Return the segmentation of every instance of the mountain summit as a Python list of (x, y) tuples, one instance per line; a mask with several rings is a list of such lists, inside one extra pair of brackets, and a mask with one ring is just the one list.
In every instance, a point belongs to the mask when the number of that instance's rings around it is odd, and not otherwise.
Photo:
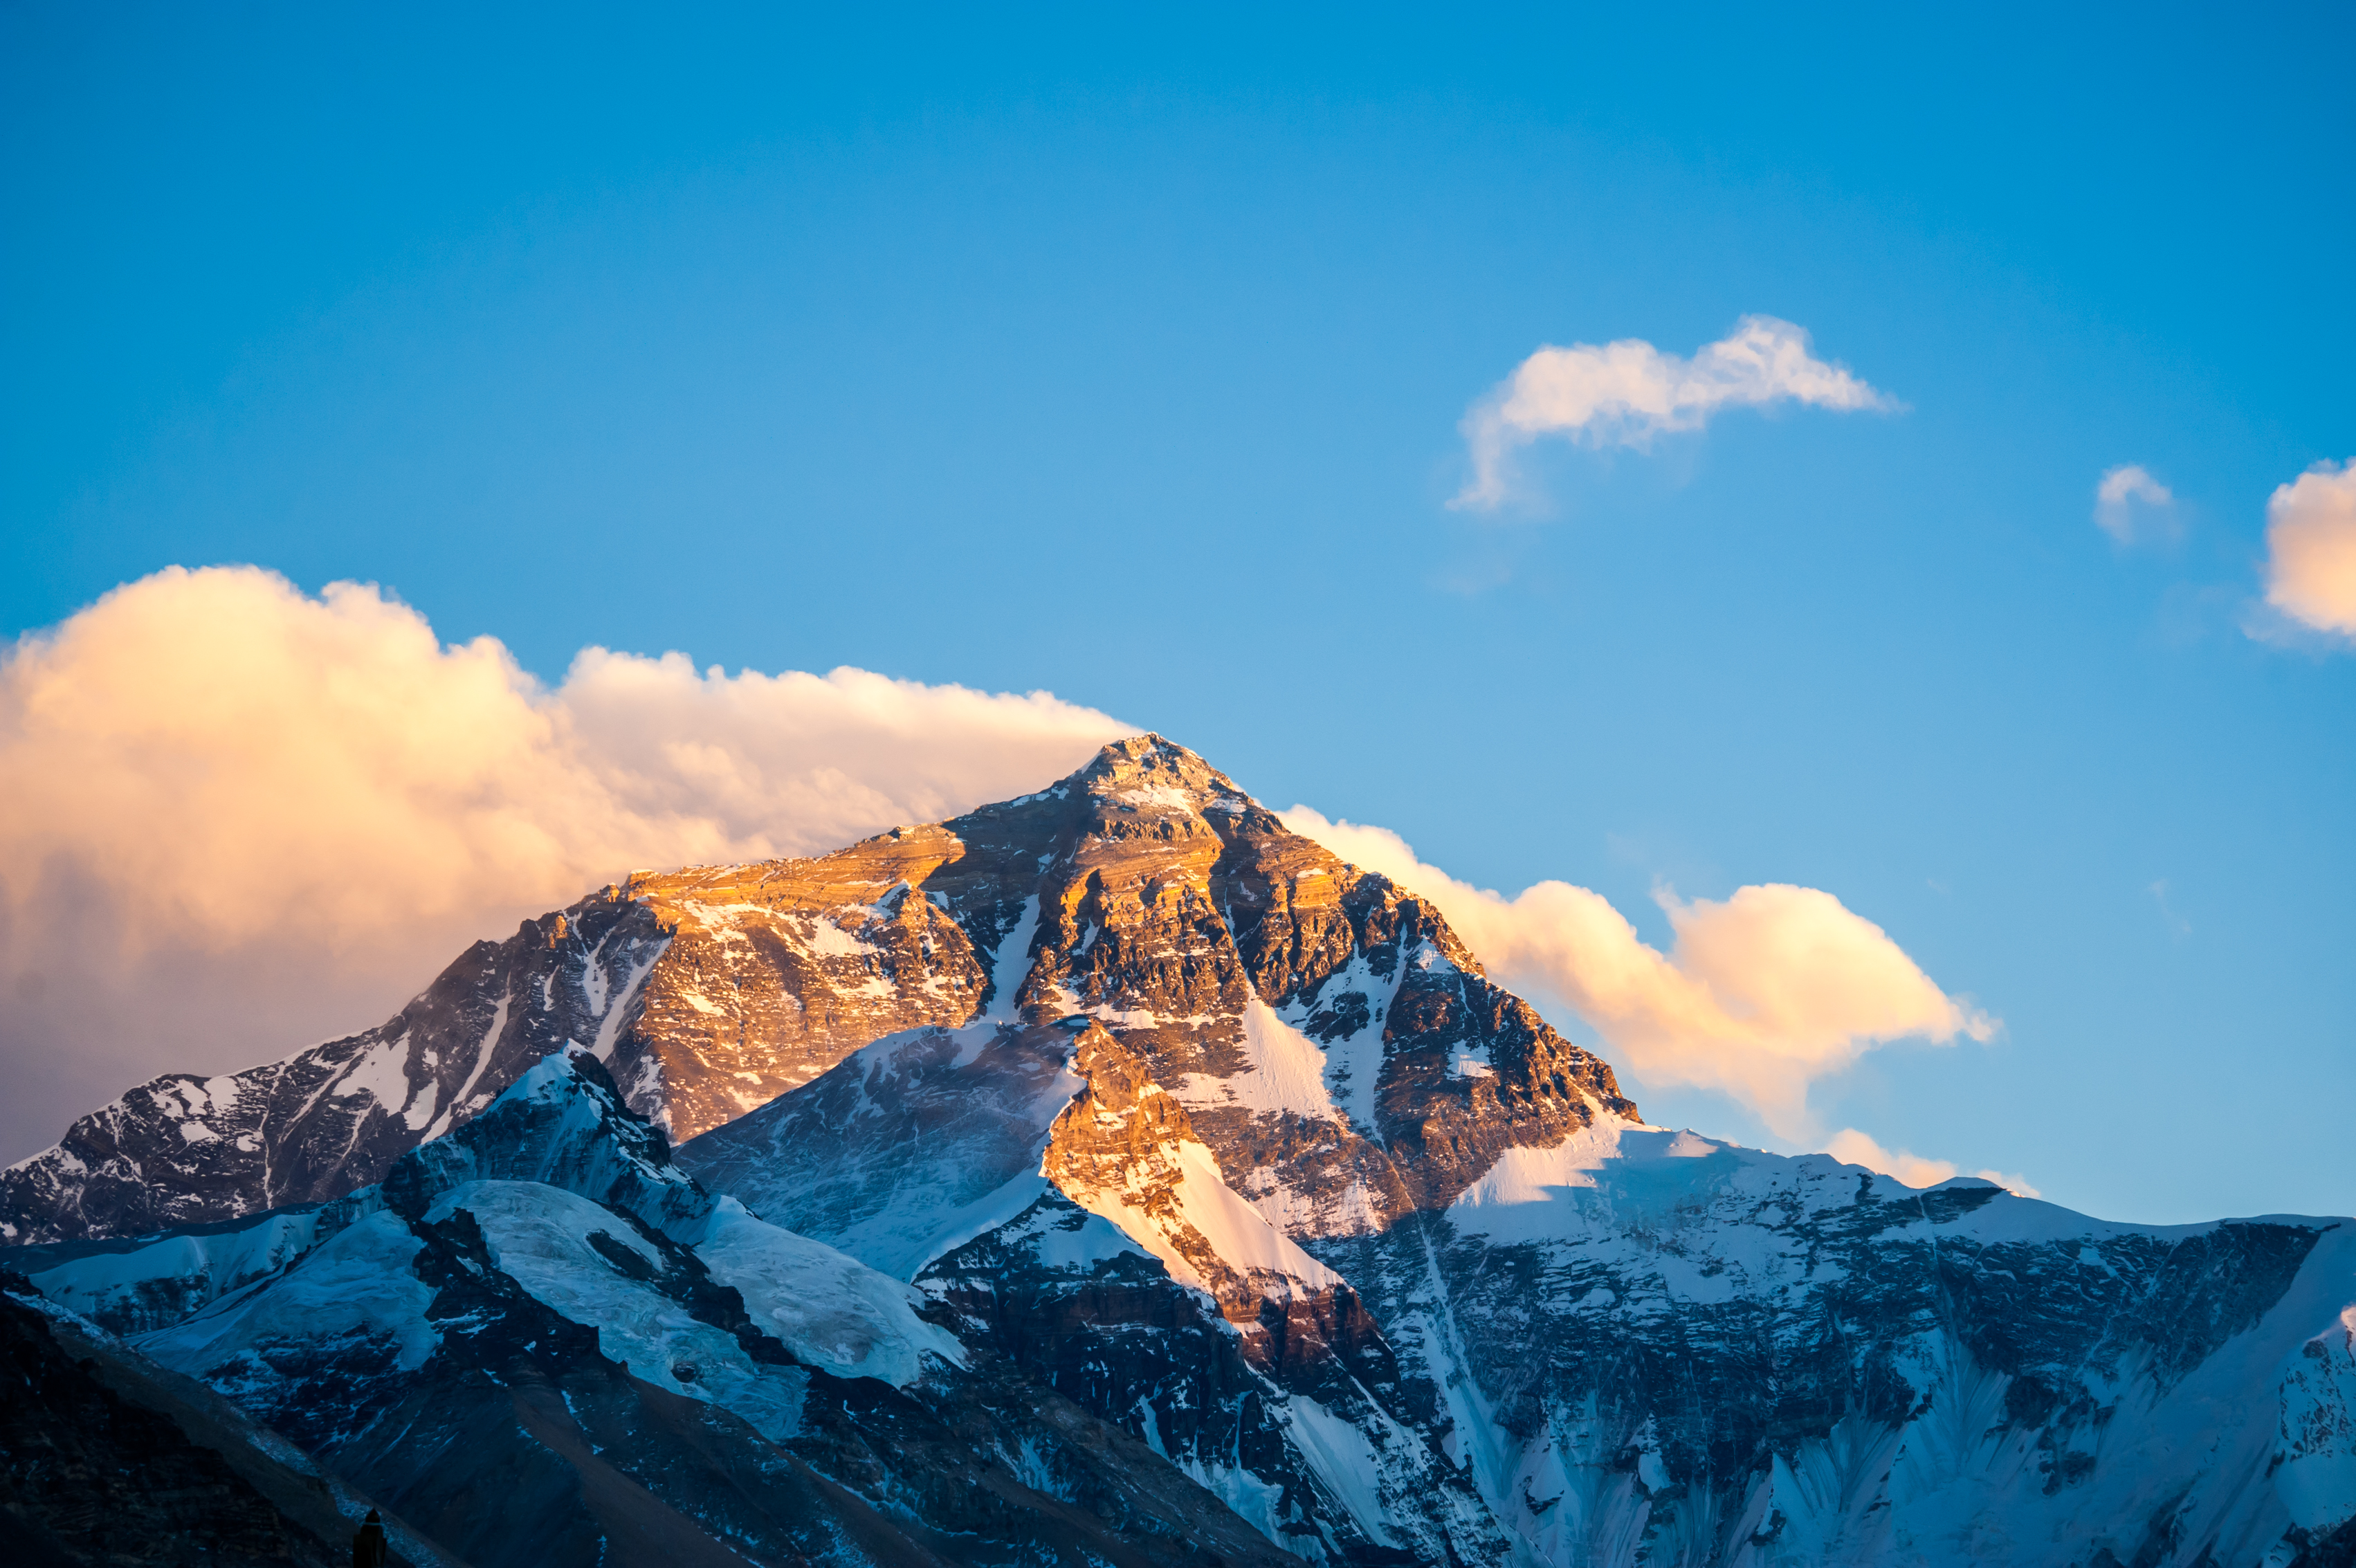
[(1144, 735), (1037, 793), (808, 859), (636, 875), (466, 955), (386, 1026), (231, 1078), (164, 1077), (133, 1091), (0, 1180), (6, 1267), (156, 1374), (197, 1377), (430, 1548), (475, 1563), (1151, 1563), (1854, 1565), (2345, 1563), (2356, 1551), (2356, 1222), (2282, 1216), (2164, 1229), (2104, 1223), (1965, 1178), (1921, 1191), (1824, 1155), (1783, 1157), (1644, 1123), (1605, 1066), (1491, 981), (1431, 905), (1301, 839), (1191, 751)]
[(1173, 1088), (1225, 1165), (1269, 1170), (1344, 1230), (1454, 1196), (1509, 1145), (1553, 1144), (1601, 1111), (1633, 1116), (1606, 1064), (1558, 1036), (1528, 1004), (1491, 983), (1432, 906), (1294, 833), (1193, 752), (1150, 734), (1106, 746), (1089, 765), (1042, 791), (937, 824), (899, 828), (824, 856), (634, 875), (493, 943), (477, 943), (385, 1025), (233, 1076), (163, 1075), (72, 1125), (58, 1146), (0, 1173), (0, 1240), (117, 1235), (327, 1199), (379, 1178), (402, 1153), (476, 1115), (537, 1060), (569, 1041), (589, 1048), (624, 1087), (630, 1106), (680, 1141), (724, 1124), (822, 1074), (859, 1047), (894, 1031), (1091, 1015)]

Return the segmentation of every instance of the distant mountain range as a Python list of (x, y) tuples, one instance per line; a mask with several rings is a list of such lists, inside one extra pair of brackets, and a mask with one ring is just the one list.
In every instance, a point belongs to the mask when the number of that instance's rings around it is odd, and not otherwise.
[[(1300, 837), (1192, 752), (1148, 735), (1035, 794), (808, 859), (639, 875), (471, 950), (386, 1025), (242, 1074), (161, 1077), (75, 1123), (58, 1146), (0, 1174), (0, 1254), (28, 1365), (105, 1357), (180, 1399), (143, 1440), (269, 1481), (244, 1507), (309, 1552), (365, 1505), (381, 1509), (403, 1561), (464, 1563), (1726, 1564), (2049, 1563), (2099, 1568), (2356, 1563), (2356, 1221), (2280, 1216), (2167, 1229), (2104, 1223), (1965, 1178), (1921, 1191), (1823, 1155), (1784, 1158), (1646, 1123), (1602, 1063), (1493, 982), (1430, 903)], [(75, 1563), (91, 1556), (10, 1442), (5, 1507)]]

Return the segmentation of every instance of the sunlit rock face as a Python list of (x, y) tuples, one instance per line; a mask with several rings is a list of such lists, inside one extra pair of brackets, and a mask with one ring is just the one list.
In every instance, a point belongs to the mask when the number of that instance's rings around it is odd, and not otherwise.
[[(1644, 1123), (1603, 1065), (1491, 982), (1429, 903), (1301, 840), (1192, 752), (1143, 736), (1038, 793), (809, 860), (637, 876), (466, 956), (387, 1026), (230, 1079), (159, 1079), (5, 1176), (17, 1265), (46, 1295), (207, 1382), (470, 1563), (621, 1560), (635, 1529), (673, 1558), (715, 1541), (758, 1562), (1302, 1561), (1335, 1564), (2326, 1564), (2356, 1556), (2356, 1222), (2281, 1216), (2172, 1229), (2108, 1224), (1965, 1179), (1922, 1192), (1822, 1155), (1782, 1157)], [(409, 1435), (519, 1432), (497, 1455), (538, 1536), (473, 1517), (462, 1464), (411, 1465)]]
[(467, 951), (394, 1018), (376, 1028), (234, 1076), (165, 1075), (76, 1123), (57, 1147), (0, 1174), (0, 1237), (16, 1241), (123, 1234), (326, 1199), (380, 1177), (402, 1153), (475, 1116), (534, 1062), (570, 1040), (605, 1060), (634, 1107), (679, 1142), (734, 1120), (894, 1031), (1089, 1011), (1173, 1087), (1225, 1165), (1318, 1208), (1322, 1229), (1364, 1227), (1462, 1187), (1504, 1145), (1551, 1140), (1620, 1101), (1608, 1066), (1560, 1038), (1521, 1001), (1492, 985), (1430, 906), (1291, 833), (1191, 752), (1148, 736), (1108, 747), (1088, 768), (1040, 793), (934, 826), (903, 828), (819, 858), (639, 875)]

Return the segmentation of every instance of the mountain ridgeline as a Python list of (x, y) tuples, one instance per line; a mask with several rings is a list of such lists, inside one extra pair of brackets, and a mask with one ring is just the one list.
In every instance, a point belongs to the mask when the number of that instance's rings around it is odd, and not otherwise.
[(1041, 792), (807, 859), (639, 875), (471, 950), (386, 1025), (242, 1074), (161, 1077), (75, 1123), (57, 1147), (0, 1174), (0, 1258), (54, 1320), (209, 1397), (349, 1498), (382, 1505), (417, 1559), (471, 1563), (1609, 1564), (2303, 1564), (2356, 1560), (2356, 1221), (2289, 1216), (2164, 1229), (2104, 1223), (1966, 1179), (1920, 1191), (1825, 1156), (1782, 1157), (1644, 1123), (1606, 1066), (1492, 981), (1429, 902), (1303, 840), (1193, 753), (1150, 735), (1119, 743)]

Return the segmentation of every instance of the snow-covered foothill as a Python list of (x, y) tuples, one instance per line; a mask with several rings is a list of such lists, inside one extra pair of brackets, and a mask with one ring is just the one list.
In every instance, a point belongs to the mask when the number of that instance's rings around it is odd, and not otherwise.
[(43, 1252), (71, 1251), (65, 1261), (29, 1273), (31, 1283), (48, 1299), (116, 1333), (135, 1333), (176, 1322), (225, 1294), (279, 1271), (315, 1244), (320, 1219), (317, 1209), (304, 1208), (271, 1212), (242, 1225), (219, 1226), (130, 1241), (87, 1243), (76, 1248), (43, 1249)]
[(957, 1366), (966, 1365), (966, 1352), (955, 1337), (915, 1316), (923, 1296), (907, 1285), (832, 1248), (758, 1219), (733, 1198), (722, 1197), (692, 1249), (716, 1280), (738, 1291), (754, 1323), (783, 1342), (799, 1359), (841, 1377), (872, 1377), (902, 1388), (922, 1375), (927, 1354)]
[(670, 1271), (670, 1261), (616, 1215), (574, 1194), (540, 1183), (488, 1180), (466, 1183), (445, 1194), (424, 1219), (431, 1225), (464, 1212), (478, 1226), (495, 1266), (569, 1321), (596, 1329), (599, 1351), (637, 1377), (674, 1393), (725, 1405), (775, 1441), (795, 1429), (808, 1380), (790, 1369), (755, 1364), (732, 1334), (695, 1316), (678, 1298), (648, 1282)]
[(422, 1245), (399, 1216), (380, 1209), (337, 1231), (278, 1276), (223, 1296), (192, 1316), (135, 1338), (137, 1348), (163, 1365), (203, 1378), (226, 1391), (275, 1380), (274, 1359), (288, 1347), (378, 1342), (391, 1352), (391, 1364), (404, 1371), (423, 1366), (439, 1342), (440, 1331), (426, 1316), (436, 1292), (416, 1276), (412, 1265)]

